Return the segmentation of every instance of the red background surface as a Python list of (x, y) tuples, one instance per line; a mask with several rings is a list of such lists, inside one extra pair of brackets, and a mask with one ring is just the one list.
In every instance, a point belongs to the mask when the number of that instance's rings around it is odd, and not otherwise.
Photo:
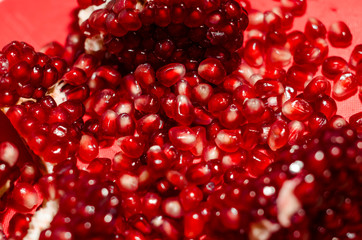
[[(77, 4), (76, 0), (0, 0), (0, 47), (13, 40), (20, 40), (25, 41), (31, 44), (37, 49), (49, 41), (56, 40), (63, 43), (65, 39), (71, 19), (71, 13)], [(362, 7), (361, 0), (307, 0), (308, 5), (306, 14), (302, 17), (296, 18), (294, 22), (294, 28), (302, 30), (308, 17), (313, 16), (319, 19), (328, 27), (332, 22), (340, 20), (345, 21), (350, 28), (353, 35), (352, 45), (348, 48), (342, 49), (338, 49), (330, 47), (329, 55), (338, 55), (343, 57), (348, 60), (353, 47), (357, 44), (362, 43)], [(342, 115), (347, 118), (351, 115), (362, 110), (362, 105), (357, 96), (351, 98), (338, 103), (338, 114)], [(268, 10), (275, 6), (279, 5), (279, 1), (271, 0), (250, 0), (251, 4), (253, 8), (261, 10)]]

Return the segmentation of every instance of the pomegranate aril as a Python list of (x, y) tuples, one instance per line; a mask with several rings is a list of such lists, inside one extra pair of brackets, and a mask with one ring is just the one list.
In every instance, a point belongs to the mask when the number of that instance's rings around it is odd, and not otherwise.
[(295, 89), (299, 91), (301, 91), (304, 89), (305, 83), (311, 80), (313, 76), (313, 72), (312, 72), (308, 69), (300, 66), (296, 66), (296, 65), (289, 68), (287, 74), (286, 83), (291, 86)]
[(308, 102), (303, 99), (299, 98), (295, 98), (289, 100), (284, 103), (282, 108), (282, 112), (284, 116), (291, 120), (296, 120), (303, 121), (309, 118), (313, 112), (313, 108), (312, 107)]
[(180, 80), (185, 76), (186, 72), (185, 66), (183, 64), (175, 63), (171, 63), (157, 70), (156, 75), (157, 80), (163, 85), (167, 87), (169, 87), (173, 85)]
[(323, 113), (328, 120), (336, 114), (337, 109), (337, 105), (334, 99), (326, 95), (324, 95), (317, 99), (314, 105), (314, 109), (316, 112), (320, 112)]
[(238, 127), (244, 122), (245, 122), (245, 119), (241, 110), (237, 105), (233, 104), (231, 104), (224, 110), (220, 112), (219, 117), (219, 121), (222, 126), (229, 129), (234, 129)]
[(13, 208), (15, 209), (19, 212), (24, 212), (22, 213), (30, 212), (33, 208), (39, 204), (39, 197), (37, 192), (34, 188), (33, 186), (28, 183), (22, 182), (24, 183), (17, 183), (15, 186), (13, 192), (12, 190)]
[(303, 137), (307, 134), (307, 130), (305, 125), (303, 122), (296, 120), (294, 120), (288, 123), (289, 134), (288, 139), (289, 146), (290, 145), (292, 145), (300, 143), (303, 139)]
[(187, 96), (183, 95), (178, 95), (173, 106), (173, 109), (171, 110), (174, 114), (173, 118), (180, 124), (183, 125), (190, 125), (193, 121), (195, 117), (194, 112), (194, 108), (190, 100)]
[(211, 97), (208, 103), (208, 109), (210, 113), (215, 114), (216, 114), (221, 111), (226, 109), (230, 104), (231, 102), (231, 98), (230, 94), (221, 92), (213, 95)]
[(204, 162), (200, 162), (202, 163), (194, 164), (188, 168), (185, 175), (188, 181), (194, 183), (192, 184), (200, 185), (205, 184), (211, 179), (212, 175), (212, 170), (208, 164)]
[(139, 158), (143, 153), (144, 152), (146, 143), (145, 142), (141, 137), (130, 136), (126, 136), (121, 138), (118, 143), (123, 153), (132, 158)]
[(308, 19), (304, 29), (304, 32), (307, 38), (312, 40), (314, 39), (321, 38), (325, 38), (326, 36), (327, 31), (326, 28), (322, 22), (316, 18), (312, 17), (308, 18)]
[(250, 98), (245, 101), (243, 105), (242, 112), (249, 123), (255, 123), (260, 122), (261, 118), (265, 111), (265, 107), (263, 102), (261, 99), (257, 98)]
[(26, 214), (16, 213), (11, 219), (9, 223), (9, 227), (8, 232), (9, 236), (11, 236), (15, 239), (20, 239), (24, 238), (28, 231), (29, 225), (32, 215), (30, 214)]
[(214, 58), (207, 58), (201, 62), (198, 68), (198, 73), (202, 78), (211, 83), (216, 85), (221, 83), (226, 75), (226, 71), (224, 67), (220, 61), (218, 59)]
[(287, 36), (287, 43), (284, 45), (288, 48), (293, 55), (295, 50), (299, 45), (306, 43), (304, 42), (307, 40), (305, 35), (303, 32), (297, 30), (290, 32)]
[(89, 162), (96, 158), (99, 152), (99, 147), (97, 139), (90, 135), (84, 134), (81, 138), (80, 140), (78, 153), (80, 158), (81, 159), (86, 162)]
[(82, 69), (76, 68), (73, 67), (70, 71), (65, 74), (62, 79), (63, 80), (67, 83), (76, 86), (78, 86), (85, 83), (87, 80), (85, 72)]
[(154, 95), (148, 94), (146, 95), (142, 95), (134, 99), (134, 105), (135, 109), (142, 113), (157, 113), (160, 107), (160, 104), (158, 100)]
[(52, 86), (57, 82), (58, 78), (59, 77), (60, 77), (56, 68), (50, 65), (45, 65), (43, 71), (43, 78), (41, 84), (42, 87), (47, 88), (51, 87)]
[(286, 122), (278, 120), (271, 125), (268, 137), (268, 144), (271, 150), (275, 151), (283, 147), (287, 144), (288, 140), (289, 133), (289, 129), (286, 123)]
[(267, 67), (284, 67), (288, 65), (291, 61), (292, 57), (291, 52), (286, 48), (277, 46), (273, 47), (275, 46), (268, 48), (265, 58), (266, 58), (266, 63)]
[(243, 51), (243, 57), (247, 64), (253, 67), (257, 67), (257, 68), (262, 66), (264, 62), (263, 56), (264, 54), (264, 47), (263, 42), (257, 39), (249, 39), (245, 44)]
[(323, 77), (321, 76), (315, 76), (308, 84), (303, 91), (303, 97), (308, 101), (313, 101), (317, 99), (320, 96), (326, 94), (324, 95), (329, 95), (331, 90), (331, 86), (330, 82)]
[(323, 113), (319, 112), (315, 112), (309, 117), (308, 121), (308, 125), (310, 132), (314, 133), (321, 130), (321, 129), (327, 125), (327, 121), (328, 121), (326, 117)]
[(138, 131), (142, 134), (149, 135), (160, 129), (162, 129), (164, 125), (164, 123), (160, 116), (156, 114), (151, 114), (147, 115), (138, 120), (137, 125), (137, 131)]
[(302, 44), (297, 47), (296, 48), (294, 52), (294, 58), (293, 58), (295, 63), (301, 65), (306, 65), (310, 64), (317, 65), (323, 64), (322, 63), (325, 57), (321, 49), (315, 46), (311, 45), (308, 45)]
[(344, 22), (340, 21), (331, 24), (328, 30), (328, 39), (332, 46), (335, 47), (342, 48), (347, 47), (351, 45), (352, 39), (352, 35), (348, 26)]
[(350, 54), (349, 65), (352, 68), (356, 68), (361, 62), (362, 58), (362, 44), (357, 44), (352, 51), (351, 56)]
[(251, 153), (249, 158), (247, 162), (247, 170), (250, 175), (256, 177), (256, 176), (260, 176), (264, 171), (274, 160), (274, 158), (271, 152), (268, 152), (271, 150), (267, 150), (262, 148), (254, 148)]
[(357, 78), (353, 73), (349, 72), (345, 72), (336, 76), (334, 80), (335, 81), (332, 92), (333, 97), (337, 100), (340, 100), (345, 99), (353, 95), (357, 92), (358, 83)]
[(347, 122), (342, 116), (338, 115), (334, 115), (329, 121), (328, 123), (330, 127), (332, 127), (334, 129), (339, 129), (345, 126), (347, 126), (348, 123)]
[(190, 128), (186, 127), (174, 127), (169, 130), (169, 138), (171, 142), (177, 149), (184, 150), (189, 150), (195, 147), (197, 138), (196, 134)]
[(223, 129), (218, 132), (215, 139), (215, 144), (222, 150), (228, 152), (235, 152), (239, 149), (240, 139), (240, 133), (236, 130), (231, 130)]
[(276, 96), (280, 95), (284, 93), (284, 88), (283, 84), (279, 81), (267, 79), (263, 79), (256, 82), (254, 86), (256, 92), (258, 96), (263, 98), (267, 97)]
[(281, 0), (281, 4), (282, 8), (284, 8), (291, 12), (294, 16), (300, 16), (304, 14), (306, 10), (307, 5), (307, 1), (305, 0)]
[(327, 58), (326, 58), (323, 63), (322, 66), (322, 71), (323, 75), (331, 79), (335, 78), (337, 75), (347, 71), (348, 69), (348, 65), (346, 61), (346, 60), (341, 57), (337, 56), (331, 56)]
[(197, 85), (192, 88), (192, 100), (193, 100), (200, 104), (205, 105), (206, 105), (213, 94), (213, 90), (212, 86), (206, 83), (202, 83)]
[(356, 128), (359, 133), (361, 133), (362, 131), (362, 112), (360, 112), (353, 114), (349, 119), (349, 123)]

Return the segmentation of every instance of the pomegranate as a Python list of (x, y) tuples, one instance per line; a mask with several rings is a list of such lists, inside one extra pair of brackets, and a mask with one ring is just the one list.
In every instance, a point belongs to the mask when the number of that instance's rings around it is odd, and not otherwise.
[[(337, 103), (361, 91), (360, 44), (355, 47), (348, 62), (340, 56), (328, 56), (329, 47), (348, 47), (352, 41), (352, 34), (347, 25), (339, 21), (327, 28), (319, 19), (310, 16), (303, 31), (290, 30), (295, 17), (303, 15), (307, 6), (306, 0), (281, 0), (278, 8), (263, 12), (252, 8), (247, 0), (182, 0), (178, 1), (96, 0), (78, 0), (79, 26), (68, 37), (64, 46), (56, 42), (49, 43), (38, 52), (28, 43), (14, 41), (3, 47), (0, 53), (0, 122), (4, 132), (0, 137), (0, 238), (19, 239), (320, 239), (360, 239), (362, 214), (360, 186), (362, 157), (362, 112), (354, 113), (348, 120), (337, 114)], [(317, 74), (320, 68), (323, 76)]]

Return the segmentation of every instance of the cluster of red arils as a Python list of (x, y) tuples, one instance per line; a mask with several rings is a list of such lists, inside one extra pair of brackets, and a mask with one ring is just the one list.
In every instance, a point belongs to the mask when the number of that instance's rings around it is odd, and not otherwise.
[[(174, 1), (164, 0), (139, 2), (135, 0), (125, 1), (112, 0), (105, 3), (92, 12), (87, 14), (88, 9), (80, 11), (80, 16), (89, 15), (87, 19), (81, 19), (80, 31), (86, 36), (86, 50), (96, 52), (104, 52), (114, 61), (118, 60), (121, 67), (128, 71), (133, 71), (139, 65), (145, 63), (151, 64), (155, 69), (167, 64), (173, 62), (184, 64), (188, 70), (196, 70), (199, 62), (208, 57), (218, 58), (230, 72), (240, 63), (240, 57), (235, 51), (241, 47), (243, 42), (243, 32), (248, 24), (247, 12), (235, 1)], [(83, 9), (90, 6), (86, 1), (78, 1)]]
[[(47, 44), (39, 53), (26, 43), (13, 42), (4, 47), (0, 53), (0, 106), (32, 151), (46, 164), (48, 174), (35, 156), (28, 155), (23, 165), (5, 149), (23, 149), (16, 143), (4, 138), (0, 151), (0, 170), (4, 172), (0, 178), (0, 219), (9, 238), (20, 239), (106, 239), (274, 239), (340, 238), (358, 239), (362, 212), (358, 188), (361, 184), (362, 112), (352, 115), (348, 122), (341, 116), (336, 115), (337, 107), (335, 99), (342, 100), (355, 94), (361, 88), (362, 54), (361, 45), (355, 46), (349, 62), (338, 56), (328, 57), (328, 41), (337, 48), (350, 45), (352, 36), (347, 26), (339, 21), (327, 30), (319, 20), (310, 17), (304, 31), (287, 32), (292, 26), (294, 17), (302, 15), (307, 7), (305, 0), (282, 0), (281, 7), (265, 12), (251, 10), (247, 1), (172, 1), (160, 0), (143, 2), (127, 1), (78, 1), (81, 8), (96, 9), (81, 24), (80, 32), (70, 34), (64, 47), (56, 43)], [(248, 23), (244, 8), (248, 9), (250, 23), (245, 36), (246, 41), (242, 49), (243, 31)], [(104, 156), (101, 150), (110, 146), (117, 154)], [(49, 220), (31, 237), (43, 217)], [(314, 76), (320, 67), (324, 76)], [(52, 213), (42, 214), (50, 208)]]

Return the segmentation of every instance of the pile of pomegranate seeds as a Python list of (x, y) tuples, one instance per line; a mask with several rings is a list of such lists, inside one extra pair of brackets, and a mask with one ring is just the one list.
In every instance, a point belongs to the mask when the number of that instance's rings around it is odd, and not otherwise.
[(14, 40), (0, 50), (0, 109), (0, 124), (4, 129), (0, 137), (0, 239), (244, 239), (359, 239), (362, 234), (362, 196), (359, 189), (362, 184), (362, 112), (355, 113), (347, 120), (337, 114), (337, 101), (344, 100), (358, 93), (362, 103), (362, 44), (355, 46), (349, 59), (328, 55), (329, 46), (341, 48), (351, 45), (352, 34), (347, 25), (339, 20), (327, 27), (318, 19), (310, 16), (303, 31), (291, 30), (294, 18), (303, 15), (307, 7), (305, 0), (282, 0), (279, 7), (263, 12), (251, 8), (248, 0), (155, 0), (151, 1), (119, 0), (78, 0), (80, 25), (70, 33), (64, 46), (52, 41), (37, 52), (28, 44)]

